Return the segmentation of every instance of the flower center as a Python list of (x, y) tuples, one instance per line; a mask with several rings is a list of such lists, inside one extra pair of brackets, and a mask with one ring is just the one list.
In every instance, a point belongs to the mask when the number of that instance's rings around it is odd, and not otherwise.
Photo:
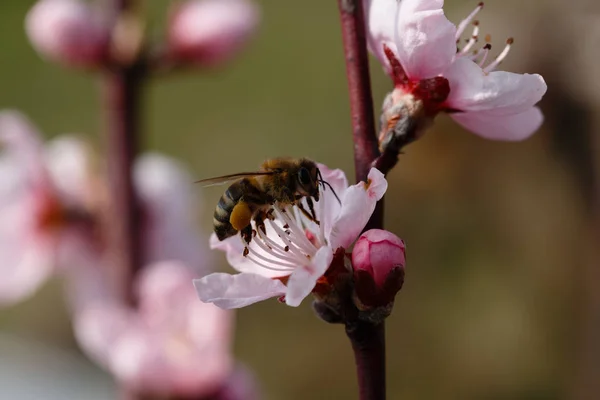
[[(501, 53), (491, 62), (486, 66), (484, 66), (491, 48), (491, 37), (489, 34), (485, 36), (485, 45), (478, 49), (473, 49), (479, 40), (479, 21), (473, 19), (485, 5), (481, 1), (476, 8), (458, 25), (455, 37), (457, 45), (457, 57), (468, 57), (479, 65), (486, 74), (496, 69), (501, 62), (506, 58), (514, 41), (514, 38), (508, 38), (505, 46)], [(459, 46), (462, 35), (469, 24), (473, 24), (473, 31), (469, 38), (465, 39), (466, 43), (462, 50)]]
[(311, 233), (313, 238), (309, 238), (305, 232), (304, 224), (297, 206), (287, 206), (277, 203), (272, 208), (273, 212), (267, 212), (268, 219), (258, 227), (253, 220), (252, 240), (249, 245), (244, 242), (245, 247), (243, 255), (257, 265), (270, 270), (285, 273), (290, 273), (299, 266), (309, 266), (322, 242)]
[(66, 222), (66, 214), (64, 209), (58, 200), (49, 196), (45, 196), (40, 203), (37, 213), (37, 223), (39, 228), (51, 230), (59, 228)]
[(403, 95), (406, 94), (414, 96), (414, 98), (423, 102), (423, 108), (426, 114), (431, 115), (435, 115), (440, 109), (442, 104), (447, 98), (450, 92), (450, 87), (447, 79), (440, 76), (427, 79), (417, 80), (410, 80), (407, 76), (400, 62), (394, 53), (387, 45), (383, 44), (385, 54), (390, 64), (392, 71), (392, 77), (395, 85), (395, 89), (400, 91)]

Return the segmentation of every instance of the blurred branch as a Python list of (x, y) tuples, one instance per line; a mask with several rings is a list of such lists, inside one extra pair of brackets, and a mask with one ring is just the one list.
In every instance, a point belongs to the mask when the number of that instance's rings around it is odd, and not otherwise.
[[(366, 40), (364, 11), (360, 0), (338, 0), (350, 102), (354, 147), (356, 181), (366, 181), (373, 162), (379, 157), (378, 140), (376, 135)], [(385, 329), (383, 323), (375, 324), (363, 321), (350, 322), (346, 321), (346, 332), (354, 350), (361, 400), (378, 400), (385, 399)], [(383, 198), (378, 204), (365, 229), (383, 228)]]
[[(141, 229), (140, 206), (133, 187), (132, 167), (139, 148), (140, 109), (141, 91), (145, 75), (145, 68), (137, 59), (128, 63), (119, 62), (110, 66), (105, 73), (104, 82), (104, 104), (107, 121), (108, 168), (110, 189), (111, 210), (110, 221), (106, 221), (110, 230), (112, 260), (117, 270), (118, 290), (131, 305), (135, 304), (133, 292), (133, 279), (137, 271), (141, 266)], [(115, 21), (113, 26), (117, 27), (123, 13), (130, 10), (134, 2), (126, 0), (107, 0), (107, 6), (112, 7)]]

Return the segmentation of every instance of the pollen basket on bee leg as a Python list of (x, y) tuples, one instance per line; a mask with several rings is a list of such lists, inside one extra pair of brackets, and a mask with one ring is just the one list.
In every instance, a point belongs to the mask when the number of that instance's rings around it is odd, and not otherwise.
[(250, 207), (247, 203), (240, 201), (236, 205), (233, 209), (230, 216), (229, 220), (234, 229), (240, 231), (248, 226), (250, 223), (252, 215), (252, 211)]

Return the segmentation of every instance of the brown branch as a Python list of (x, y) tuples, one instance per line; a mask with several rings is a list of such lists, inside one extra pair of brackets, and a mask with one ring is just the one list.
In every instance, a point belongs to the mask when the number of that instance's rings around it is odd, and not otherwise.
[[(111, 213), (107, 222), (109, 232), (111, 261), (116, 269), (118, 290), (126, 301), (134, 306), (133, 279), (142, 262), (141, 247), (140, 206), (133, 186), (132, 169), (135, 158), (139, 150), (140, 109), (141, 91), (145, 74), (145, 70), (141, 62), (134, 61), (128, 64), (119, 63), (112, 60), (106, 71), (103, 82), (106, 125), (107, 151), (111, 209)], [(114, 25), (116, 26), (123, 12), (130, 10), (134, 2), (126, 0), (110, 0), (106, 3), (114, 18)]]
[[(342, 32), (351, 113), (354, 147), (356, 181), (367, 181), (369, 171), (376, 159), (380, 156), (375, 128), (374, 114), (369, 71), (364, 12), (361, 0), (338, 0)], [(345, 321), (347, 335), (350, 340), (355, 354), (360, 396), (360, 400), (384, 400), (386, 396), (385, 379), (385, 331), (383, 323), (377, 324), (351, 319)], [(379, 201), (365, 229), (383, 228), (383, 201)]]
[(354, 146), (356, 177), (357, 181), (366, 181), (372, 163), (379, 155), (377, 136), (376, 137), (373, 105), (369, 72), (368, 55), (366, 44), (364, 14), (361, 1), (355, 0), (338, 0), (341, 22), (351, 112)]

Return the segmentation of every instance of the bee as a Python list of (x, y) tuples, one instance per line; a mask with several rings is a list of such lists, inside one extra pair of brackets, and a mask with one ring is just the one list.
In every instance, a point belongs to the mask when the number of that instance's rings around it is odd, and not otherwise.
[[(303, 214), (308, 218), (318, 224), (315, 213), (313, 199), (318, 202), (320, 185), (332, 186), (323, 180), (319, 169), (314, 161), (304, 158), (275, 158), (264, 161), (259, 171), (240, 173), (202, 180), (197, 182), (208, 186), (225, 183), (235, 180), (222, 195), (216, 207), (213, 220), (214, 230), (218, 239), (222, 241), (241, 232), (243, 238), (246, 243), (250, 243), (253, 234), (251, 221), (255, 221), (257, 229), (265, 231), (264, 220), (271, 217), (272, 207), (276, 202), (282, 205), (296, 205)], [(309, 210), (305, 209), (301, 201), (305, 197)]]

